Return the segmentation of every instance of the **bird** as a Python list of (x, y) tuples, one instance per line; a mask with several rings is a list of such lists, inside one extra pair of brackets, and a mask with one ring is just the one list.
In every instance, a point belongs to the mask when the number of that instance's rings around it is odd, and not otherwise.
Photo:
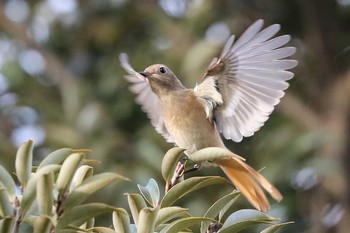
[[(169, 142), (185, 149), (185, 153), (189, 156), (198, 150), (209, 147), (217, 147), (227, 149), (220, 134), (226, 139), (240, 142), (245, 137), (250, 137), (263, 126), (289, 86), (288, 80), (294, 77), (294, 73), (288, 71), (298, 65), (298, 61), (288, 58), (296, 52), (296, 48), (291, 46), (285, 46), (291, 39), (291, 35), (284, 35), (276, 36), (281, 26), (275, 23), (263, 29), (264, 20), (259, 19), (246, 29), (236, 41), (234, 35), (228, 38), (219, 57), (212, 60), (200, 82), (193, 89), (185, 87), (172, 71), (166, 65), (160, 64), (151, 65), (141, 72), (137, 72), (129, 63), (127, 54), (121, 53), (119, 57), (121, 65), (128, 74), (124, 76), (130, 83), (130, 89), (136, 96), (136, 101), (147, 114), (156, 130)], [(266, 213), (270, 207), (270, 203), (265, 194), (264, 190), (278, 202), (282, 200), (282, 194), (262, 175), (246, 163), (243, 158), (234, 155), (229, 159), (215, 160), (210, 162), (220, 167), (229, 179), (256, 209)]]

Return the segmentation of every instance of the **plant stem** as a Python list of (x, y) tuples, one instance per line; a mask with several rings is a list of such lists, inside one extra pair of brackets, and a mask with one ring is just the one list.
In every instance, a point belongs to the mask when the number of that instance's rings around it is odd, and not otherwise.
[(15, 199), (15, 203), (16, 219), (14, 224), (14, 228), (13, 226), (11, 233), (17, 233), (19, 232), (19, 228), (23, 218), (23, 214), (21, 213), (20, 212), (20, 204), (18, 199), (16, 195)]

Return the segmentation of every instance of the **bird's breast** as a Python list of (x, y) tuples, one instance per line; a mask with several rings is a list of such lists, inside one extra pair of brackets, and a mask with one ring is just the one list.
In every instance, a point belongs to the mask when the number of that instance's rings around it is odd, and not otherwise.
[(191, 153), (203, 148), (213, 146), (223, 146), (221, 139), (214, 125), (206, 116), (205, 109), (203, 105), (192, 92), (187, 92), (185, 93), (172, 96), (166, 100), (162, 101), (162, 108), (165, 126), (177, 145), (188, 150)]

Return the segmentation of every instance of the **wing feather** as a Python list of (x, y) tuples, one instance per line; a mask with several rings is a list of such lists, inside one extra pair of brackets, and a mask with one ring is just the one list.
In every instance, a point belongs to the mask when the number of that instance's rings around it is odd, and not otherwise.
[(256, 34), (260, 31), (264, 23), (262, 19), (258, 20), (249, 27), (240, 37), (232, 47), (231, 50), (231, 52), (233, 52), (238, 49), (243, 45), (249, 41), (256, 36)]
[(141, 105), (142, 109), (147, 115), (150, 119), (152, 124), (155, 128), (157, 132), (161, 134), (168, 142), (173, 143), (175, 142), (168, 132), (164, 124), (161, 112), (161, 104), (159, 99), (156, 94), (153, 93), (146, 79), (132, 68), (128, 61), (128, 58), (126, 54), (122, 53), (119, 58), (120, 58), (120, 62), (122, 67), (129, 73), (129, 75), (125, 75), (125, 79), (131, 83), (130, 88), (129, 86), (130, 91), (136, 94), (136, 102)]
[[(250, 41), (246, 43), (234, 52), (238, 55), (253, 49), (257, 47), (258, 46), (264, 45), (264, 41), (265, 42), (275, 35), (280, 29), (280, 25), (276, 24), (275, 24), (266, 28), (260, 32)], [(284, 40), (288, 39), (285, 43), (289, 42), (290, 36), (286, 35), (285, 38), (280, 38), (282, 39), (277, 40), (277, 42), (280, 42), (279, 40), (285, 41)], [(271, 44), (275, 44), (276, 42), (274, 42)]]
[[(262, 127), (275, 107), (280, 101), (289, 85), (286, 81), (293, 78), (294, 74), (288, 70), (296, 66), (298, 61), (286, 58), (294, 54), (296, 50), (294, 47), (282, 47), (290, 41), (290, 35), (285, 35), (274, 37), (280, 29), (280, 25), (276, 24), (270, 26), (262, 30), (263, 24), (263, 20), (258, 20), (247, 29), (235, 43), (234, 36), (229, 38), (224, 47), (219, 58), (215, 58), (210, 65), (207, 72), (202, 81), (195, 89), (196, 93), (199, 98), (204, 98), (203, 94), (205, 90), (213, 90), (214, 86), (216, 91), (206, 94), (205, 101), (213, 106), (217, 106), (207, 116), (213, 116), (215, 120), (218, 130), (223, 134), (225, 138), (239, 142), (245, 137), (251, 136)], [(218, 94), (222, 95), (221, 102), (216, 101)]]

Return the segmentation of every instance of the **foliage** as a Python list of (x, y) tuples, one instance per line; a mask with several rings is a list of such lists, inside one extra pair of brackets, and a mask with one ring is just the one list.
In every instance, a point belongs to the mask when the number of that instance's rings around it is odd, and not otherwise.
[[(95, 232), (108, 233), (113, 232), (124, 233), (150, 233), (155, 232), (166, 233), (189, 232), (188, 227), (201, 223), (200, 233), (213, 232), (238, 232), (253, 225), (270, 224), (262, 233), (271, 233), (288, 223), (276, 224), (277, 219), (255, 210), (249, 209), (238, 210), (224, 217), (239, 195), (239, 192), (235, 190), (219, 199), (200, 217), (193, 216), (189, 213), (189, 209), (174, 205), (179, 199), (198, 189), (213, 185), (225, 185), (229, 184), (225, 178), (214, 176), (191, 177), (175, 185), (162, 197), (157, 183), (152, 177), (145, 186), (138, 185), (140, 193), (130, 193), (126, 194), (133, 222), (131, 223), (128, 213), (125, 209), (101, 203), (84, 203), (91, 194), (116, 181), (125, 181), (129, 179), (114, 173), (107, 172), (94, 175), (92, 166), (87, 165), (86, 154), (88, 150), (76, 150), (65, 148), (57, 150), (51, 153), (36, 167), (32, 167), (33, 147), (33, 141), (28, 141), (19, 147), (16, 157), (16, 176), (20, 184), (20, 194), (16, 194), (16, 184), (9, 173), (0, 165), (0, 230), (5, 233), (10, 232), (15, 233), (24, 231), (23, 225), (30, 225), (35, 233), (56, 232)], [(169, 150), (164, 158), (162, 168), (169, 167), (169, 171), (174, 172), (170, 167), (175, 167), (178, 161), (172, 158), (179, 158), (183, 150), (176, 148)], [(106, 227), (94, 226), (95, 218), (103, 213), (112, 213), (113, 227)], [(197, 152), (202, 154), (211, 153), (220, 156), (220, 148), (211, 148)], [(167, 183), (172, 178), (164, 168), (163, 174)]]
[(23, 232), (22, 225), (30, 225), (35, 233), (54, 232), (79, 232), (78, 228), (82, 225), (84, 225), (83, 229), (93, 226), (93, 218), (104, 213), (112, 212), (119, 209), (112, 206), (100, 203), (82, 203), (86, 200), (95, 192), (115, 181), (128, 180), (128, 179), (115, 173), (107, 172), (96, 175), (93, 174), (93, 168), (86, 164), (89, 162), (85, 158), (88, 151), (80, 149), (76, 150), (65, 148), (57, 150), (51, 153), (36, 167), (32, 167), (33, 149), (33, 141), (28, 141), (20, 146), (16, 155), (16, 169), (15, 173), (20, 185), (18, 192), (14, 181), (9, 173), (0, 165), (0, 185), (1, 189), (0, 206), (0, 226), (1, 232)]
[[(280, 216), (283, 220), (294, 219), (295, 223), (279, 231), (288, 232), (350, 233), (350, 134), (350, 57), (349, 40), (350, 5), (348, 0), (320, 0), (298, 1), (262, 0), (223, 0), (219, 1), (179, 0), (140, 1), (132, 0), (37, 0), (33, 1), (17, 0), (3, 0), (0, 4), (0, 164), (9, 171), (14, 171), (17, 146), (31, 138), (35, 141), (33, 164), (37, 166), (47, 154), (58, 148), (89, 148), (94, 151), (90, 156), (102, 163), (94, 168), (94, 172), (115, 171), (130, 178), (133, 182), (124, 182), (106, 187), (104, 192), (96, 192), (90, 200), (105, 200), (109, 204), (126, 208), (127, 204), (123, 195), (114, 195), (121, 192), (138, 193), (136, 184), (146, 184), (150, 176), (158, 181), (162, 179), (159, 169), (164, 154), (171, 146), (156, 132), (128, 89), (128, 84), (123, 78), (125, 72), (118, 63), (118, 54), (127, 52), (136, 69), (141, 71), (150, 64), (162, 63), (168, 66), (187, 87), (192, 87), (200, 80), (212, 58), (219, 55), (226, 38), (233, 33), (237, 38), (254, 20), (264, 19), (266, 26), (276, 23), (281, 24), (281, 34), (291, 34), (290, 46), (296, 47), (297, 51), (293, 58), (299, 61), (299, 65), (292, 70), (295, 74), (285, 95), (264, 126), (253, 137), (245, 138), (240, 144), (225, 140), (225, 145), (233, 152), (243, 156), (252, 167), (258, 170), (264, 167), (263, 174), (282, 191), (284, 198), (280, 205), (272, 205), (271, 215)], [(199, 216), (209, 208), (209, 204), (230, 192), (226, 186), (221, 191), (210, 185), (199, 198), (180, 198), (178, 205), (189, 207), (193, 216)], [(196, 175), (208, 176), (221, 174), (218, 168), (197, 170)], [(246, 208), (247, 203), (240, 197), (234, 207)], [(95, 225), (108, 225), (107, 219), (98, 217)], [(162, 182), (158, 182), (160, 189), (164, 189)], [(197, 191), (190, 195), (199, 196)]]

